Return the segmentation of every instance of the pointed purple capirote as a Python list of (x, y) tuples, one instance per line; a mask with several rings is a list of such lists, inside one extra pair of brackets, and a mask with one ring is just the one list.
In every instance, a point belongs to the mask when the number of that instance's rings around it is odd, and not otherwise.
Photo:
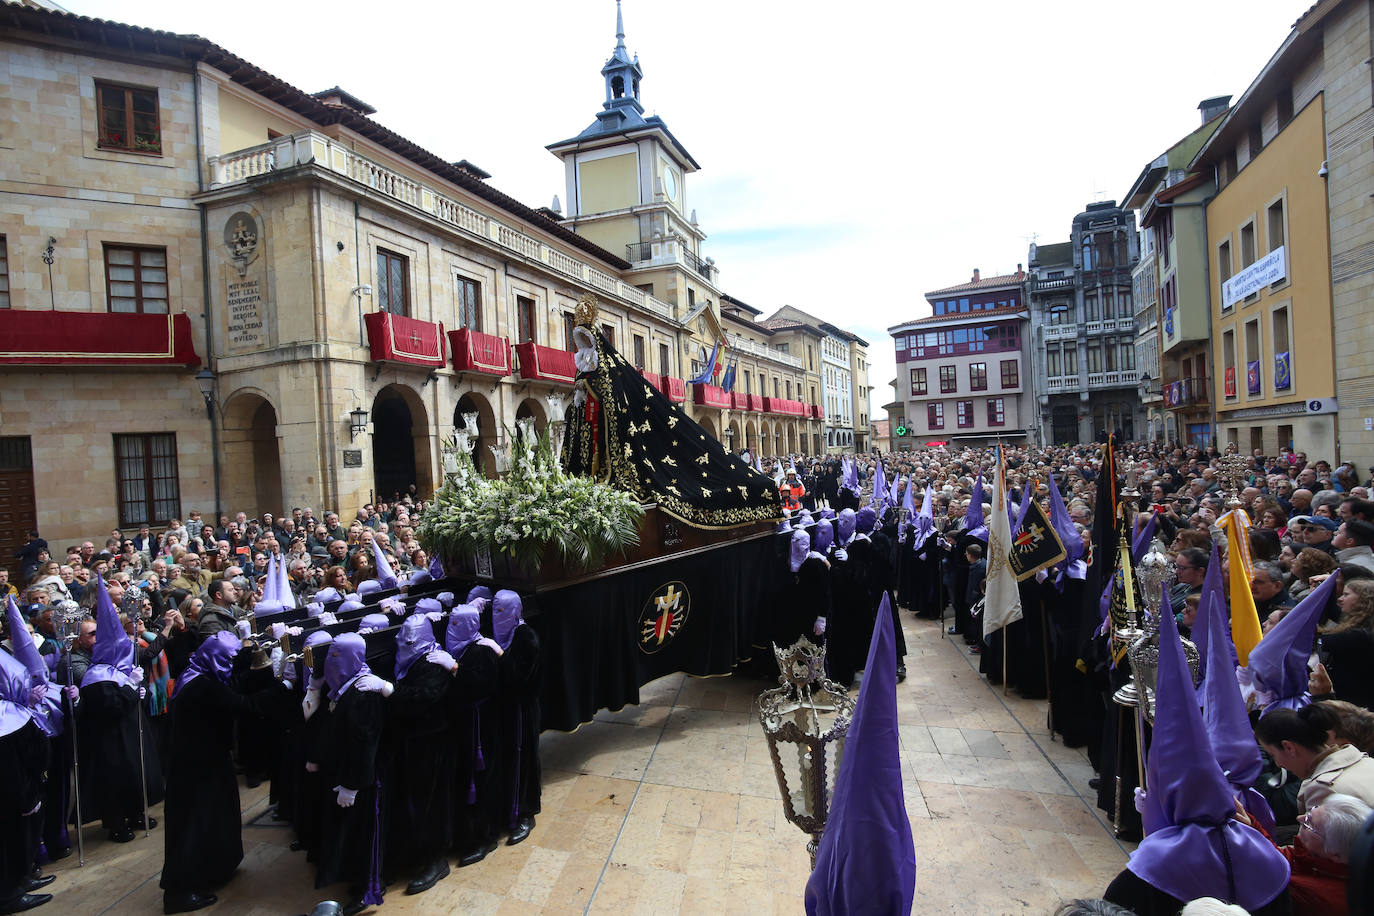
[(836, 546), (843, 548), (847, 547), (853, 539), (856, 526), (856, 512), (850, 508), (846, 508), (839, 513), (835, 522)]
[(906, 510), (908, 522), (912, 520), (916, 513), (914, 490), (915, 486), (915, 478), (909, 475), (901, 499), (901, 509)]
[(1157, 514), (1152, 511), (1148, 519), (1133, 536), (1131, 551), (1133, 563), (1139, 563), (1148, 551), (1150, 544), (1154, 537), (1157, 525)]
[(1064, 546), (1066, 554), (1066, 562), (1070, 563), (1081, 558), (1085, 552), (1082, 539), (1068, 513), (1065, 504), (1052, 475), (1048, 479), (1049, 493), (1049, 516), (1051, 525), (1055, 530)]
[(896, 702), (896, 654), (889, 597), (885, 593), (876, 619), (856, 707), (847, 734), (828, 820), (804, 894), (807, 916), (847, 916), (870, 913), (909, 914), (913, 907), (916, 869), (914, 842), (904, 801)]
[(1210, 896), (1253, 912), (1269, 903), (1287, 887), (1290, 873), (1287, 861), (1260, 832), (1234, 819), (1235, 795), (1214, 756), (1197, 702), (1193, 684), (1173, 616), (1162, 614), (1153, 739), (1147, 757), (1147, 825), (1152, 827), (1130, 858), (1127, 868), (1147, 883), (1169, 895), (1187, 901)]
[(444, 569), (440, 559), (437, 555), (431, 559), (428, 567), (428, 571), (432, 579), (442, 579), (445, 575)]
[(275, 555), (269, 553), (269, 564), (264, 579), (262, 596), (259, 605), (270, 608), (269, 612), (274, 612), (279, 608), (280, 602), (279, 594), (280, 588), (280, 582), (277, 572), (277, 564)]
[(492, 622), (493, 638), (503, 651), (510, 646), (515, 630), (523, 622), (522, 615), (523, 605), (520, 597), (516, 592), (504, 589), (497, 592), (492, 603)]
[(834, 531), (832, 523), (829, 519), (822, 518), (816, 523), (813, 544), (815, 550), (820, 553), (825, 554), (834, 543)]
[(129, 684), (133, 668), (134, 646), (130, 637), (126, 634), (102, 578), (97, 574), (93, 577), (97, 591), (96, 616), (97, 628), (91, 654), (92, 662), (81, 682), (82, 687), (104, 681), (113, 682), (120, 686)]
[(0, 651), (0, 737), (6, 736), (20, 729), (34, 719), (34, 713), (27, 704), (30, 690), (29, 675), (23, 663), (7, 653)]
[(454, 608), (450, 615), (445, 634), (445, 648), (454, 659), (460, 659), (467, 648), (480, 638), (480, 611), (472, 604), (462, 604)]
[(289, 562), (284, 555), (277, 567), (277, 592), (276, 597), (283, 609), (293, 609), (297, 607), (296, 597), (291, 586), (289, 571)]
[[(1205, 685), (1209, 664), (1210, 617), (1217, 616), (1229, 630), (1229, 614), (1221, 570), (1221, 563), (1218, 546), (1213, 542), (1207, 570), (1199, 596), (1199, 608), (1191, 631), (1192, 639), (1199, 652), (1201, 683)], [(1198, 701), (1204, 700), (1201, 685), (1198, 690)], [(1233, 660), (1235, 658), (1232, 645)]]
[(337, 701), (358, 678), (371, 673), (366, 663), (366, 643), (362, 636), (356, 633), (342, 633), (331, 642), (325, 664), (325, 680), (329, 689), (328, 694), (331, 701)]
[(1276, 708), (1299, 709), (1309, 704), (1307, 663), (1313, 649), (1317, 625), (1335, 587), (1337, 576), (1330, 576), (1306, 596), (1271, 629), (1250, 652), (1248, 666), (1257, 683), (1275, 694), (1276, 700), (1262, 710), (1262, 714)]
[(803, 529), (797, 529), (791, 536), (789, 547), (789, 570), (794, 573), (798, 572), (810, 549), (811, 536)]
[(398, 587), (398, 580), (386, 556), (377, 540), (374, 538), (371, 543), (374, 562), (376, 569), (376, 578), (383, 589), (390, 589)]
[(10, 638), (14, 656), (25, 666), (33, 684), (46, 683), (48, 679), (48, 670), (28, 630), (12, 595), (6, 597), (6, 608)]
[(1274, 829), (1274, 816), (1268, 802), (1253, 786), (1262, 771), (1262, 759), (1235, 673), (1236, 658), (1228, 625), (1222, 614), (1209, 614), (1206, 622), (1209, 677), (1200, 685), (1204, 721), (1216, 760), (1234, 790), (1240, 794), (1247, 810), (1271, 836)]
[(196, 650), (182, 675), (175, 684), (174, 695), (180, 694), (183, 689), (201, 675), (208, 675), (222, 684), (227, 683), (232, 669), (234, 658), (240, 650), (241, 642), (235, 634), (227, 631), (220, 631), (207, 638)]
[(395, 665), (395, 677), (398, 682), (404, 678), (414, 664), (430, 652), (438, 648), (433, 632), (433, 626), (425, 615), (413, 615), (404, 621), (397, 635), (397, 651)]
[(984, 491), (981, 467), (977, 473), (968, 509), (965, 514), (965, 532), (971, 536), (987, 541), (988, 535), (983, 509), (983, 499)]
[(913, 537), (913, 551), (920, 551), (934, 531), (933, 512), (933, 488), (928, 484), (924, 491), (922, 506), (915, 520), (915, 529)]

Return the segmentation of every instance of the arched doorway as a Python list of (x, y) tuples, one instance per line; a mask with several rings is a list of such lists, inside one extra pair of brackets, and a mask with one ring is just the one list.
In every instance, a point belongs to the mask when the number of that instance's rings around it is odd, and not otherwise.
[(742, 450), (745, 446), (745, 438), (742, 430), (740, 421), (737, 419), (732, 419), (728, 428), (726, 445), (730, 449), (735, 451)]
[(430, 441), (427, 417), (423, 403), (414, 391), (399, 385), (389, 385), (381, 390), (375, 398), (372, 411), (373, 437), (374, 500), (391, 502), (395, 494), (405, 494), (413, 483), (422, 497), (430, 493), (433, 481), (430, 457)]
[(223, 454), (222, 475), (223, 503), (226, 510), (247, 512), (255, 516), (268, 512), (280, 516), (286, 509), (283, 492), (277, 413), (271, 402), (257, 390), (242, 389), (231, 394), (223, 409)]
[(454, 413), (453, 424), (456, 429), (462, 429), (465, 425), (464, 414), (476, 414), (476, 422), (478, 433), (472, 455), (474, 462), (484, 475), (492, 478), (496, 477), (495, 459), (488, 446), (496, 442), (496, 423), (493, 409), (488, 401), (482, 395), (475, 392), (467, 392), (459, 400)]
[(717, 431), (717, 427), (714, 420), (708, 416), (702, 416), (698, 421), (705, 431), (714, 438), (719, 438)]
[(782, 428), (782, 454), (789, 454), (794, 451), (793, 444), (792, 431), (790, 427), (784, 424)]

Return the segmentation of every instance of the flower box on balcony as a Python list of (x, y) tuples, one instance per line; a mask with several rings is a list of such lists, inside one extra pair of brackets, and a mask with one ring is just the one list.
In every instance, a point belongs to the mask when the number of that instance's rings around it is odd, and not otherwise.
[(155, 314), (11, 309), (0, 313), (0, 364), (15, 365), (114, 366), (198, 366), (201, 361), (195, 351), (190, 320), (186, 314)]
[(573, 353), (528, 342), (515, 345), (515, 349), (519, 362), (519, 377), (523, 379), (550, 382), (572, 386), (575, 382), (578, 374)]
[(732, 403), (730, 394), (726, 392), (718, 386), (707, 384), (694, 384), (694, 401), (697, 405), (725, 409), (731, 408)]
[(447, 362), (443, 325), (386, 312), (380, 311), (363, 315), (368, 335), (370, 357), (373, 362), (393, 362), (435, 368), (442, 368)]
[(511, 359), (510, 344), (506, 338), (470, 330), (465, 328), (449, 332), (448, 337), (452, 354), (453, 369), (460, 372), (471, 371), (497, 376), (507, 376), (511, 370)]

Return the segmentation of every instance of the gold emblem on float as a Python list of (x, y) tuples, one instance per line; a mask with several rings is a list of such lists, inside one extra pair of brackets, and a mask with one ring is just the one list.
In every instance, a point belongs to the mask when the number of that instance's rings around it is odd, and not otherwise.
[(638, 643), (641, 650), (647, 654), (654, 654), (670, 644), (686, 623), (690, 612), (690, 594), (684, 583), (679, 580), (673, 580), (662, 585), (651, 595), (639, 617)]

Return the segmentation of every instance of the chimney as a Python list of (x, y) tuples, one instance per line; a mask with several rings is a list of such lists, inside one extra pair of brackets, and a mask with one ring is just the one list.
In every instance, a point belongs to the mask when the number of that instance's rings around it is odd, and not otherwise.
[(970, 282), (979, 282), (980, 278), (980, 271), (978, 268), (974, 268), (972, 278)]
[(1025, 279), (1025, 274), (1022, 263), (1017, 263), (1017, 270), (1015, 275), (1017, 280), (1021, 281)]
[(1198, 106), (1201, 116), (1201, 121), (1204, 125), (1228, 109), (1232, 97), (1229, 95), (1208, 98), (1202, 101)]

